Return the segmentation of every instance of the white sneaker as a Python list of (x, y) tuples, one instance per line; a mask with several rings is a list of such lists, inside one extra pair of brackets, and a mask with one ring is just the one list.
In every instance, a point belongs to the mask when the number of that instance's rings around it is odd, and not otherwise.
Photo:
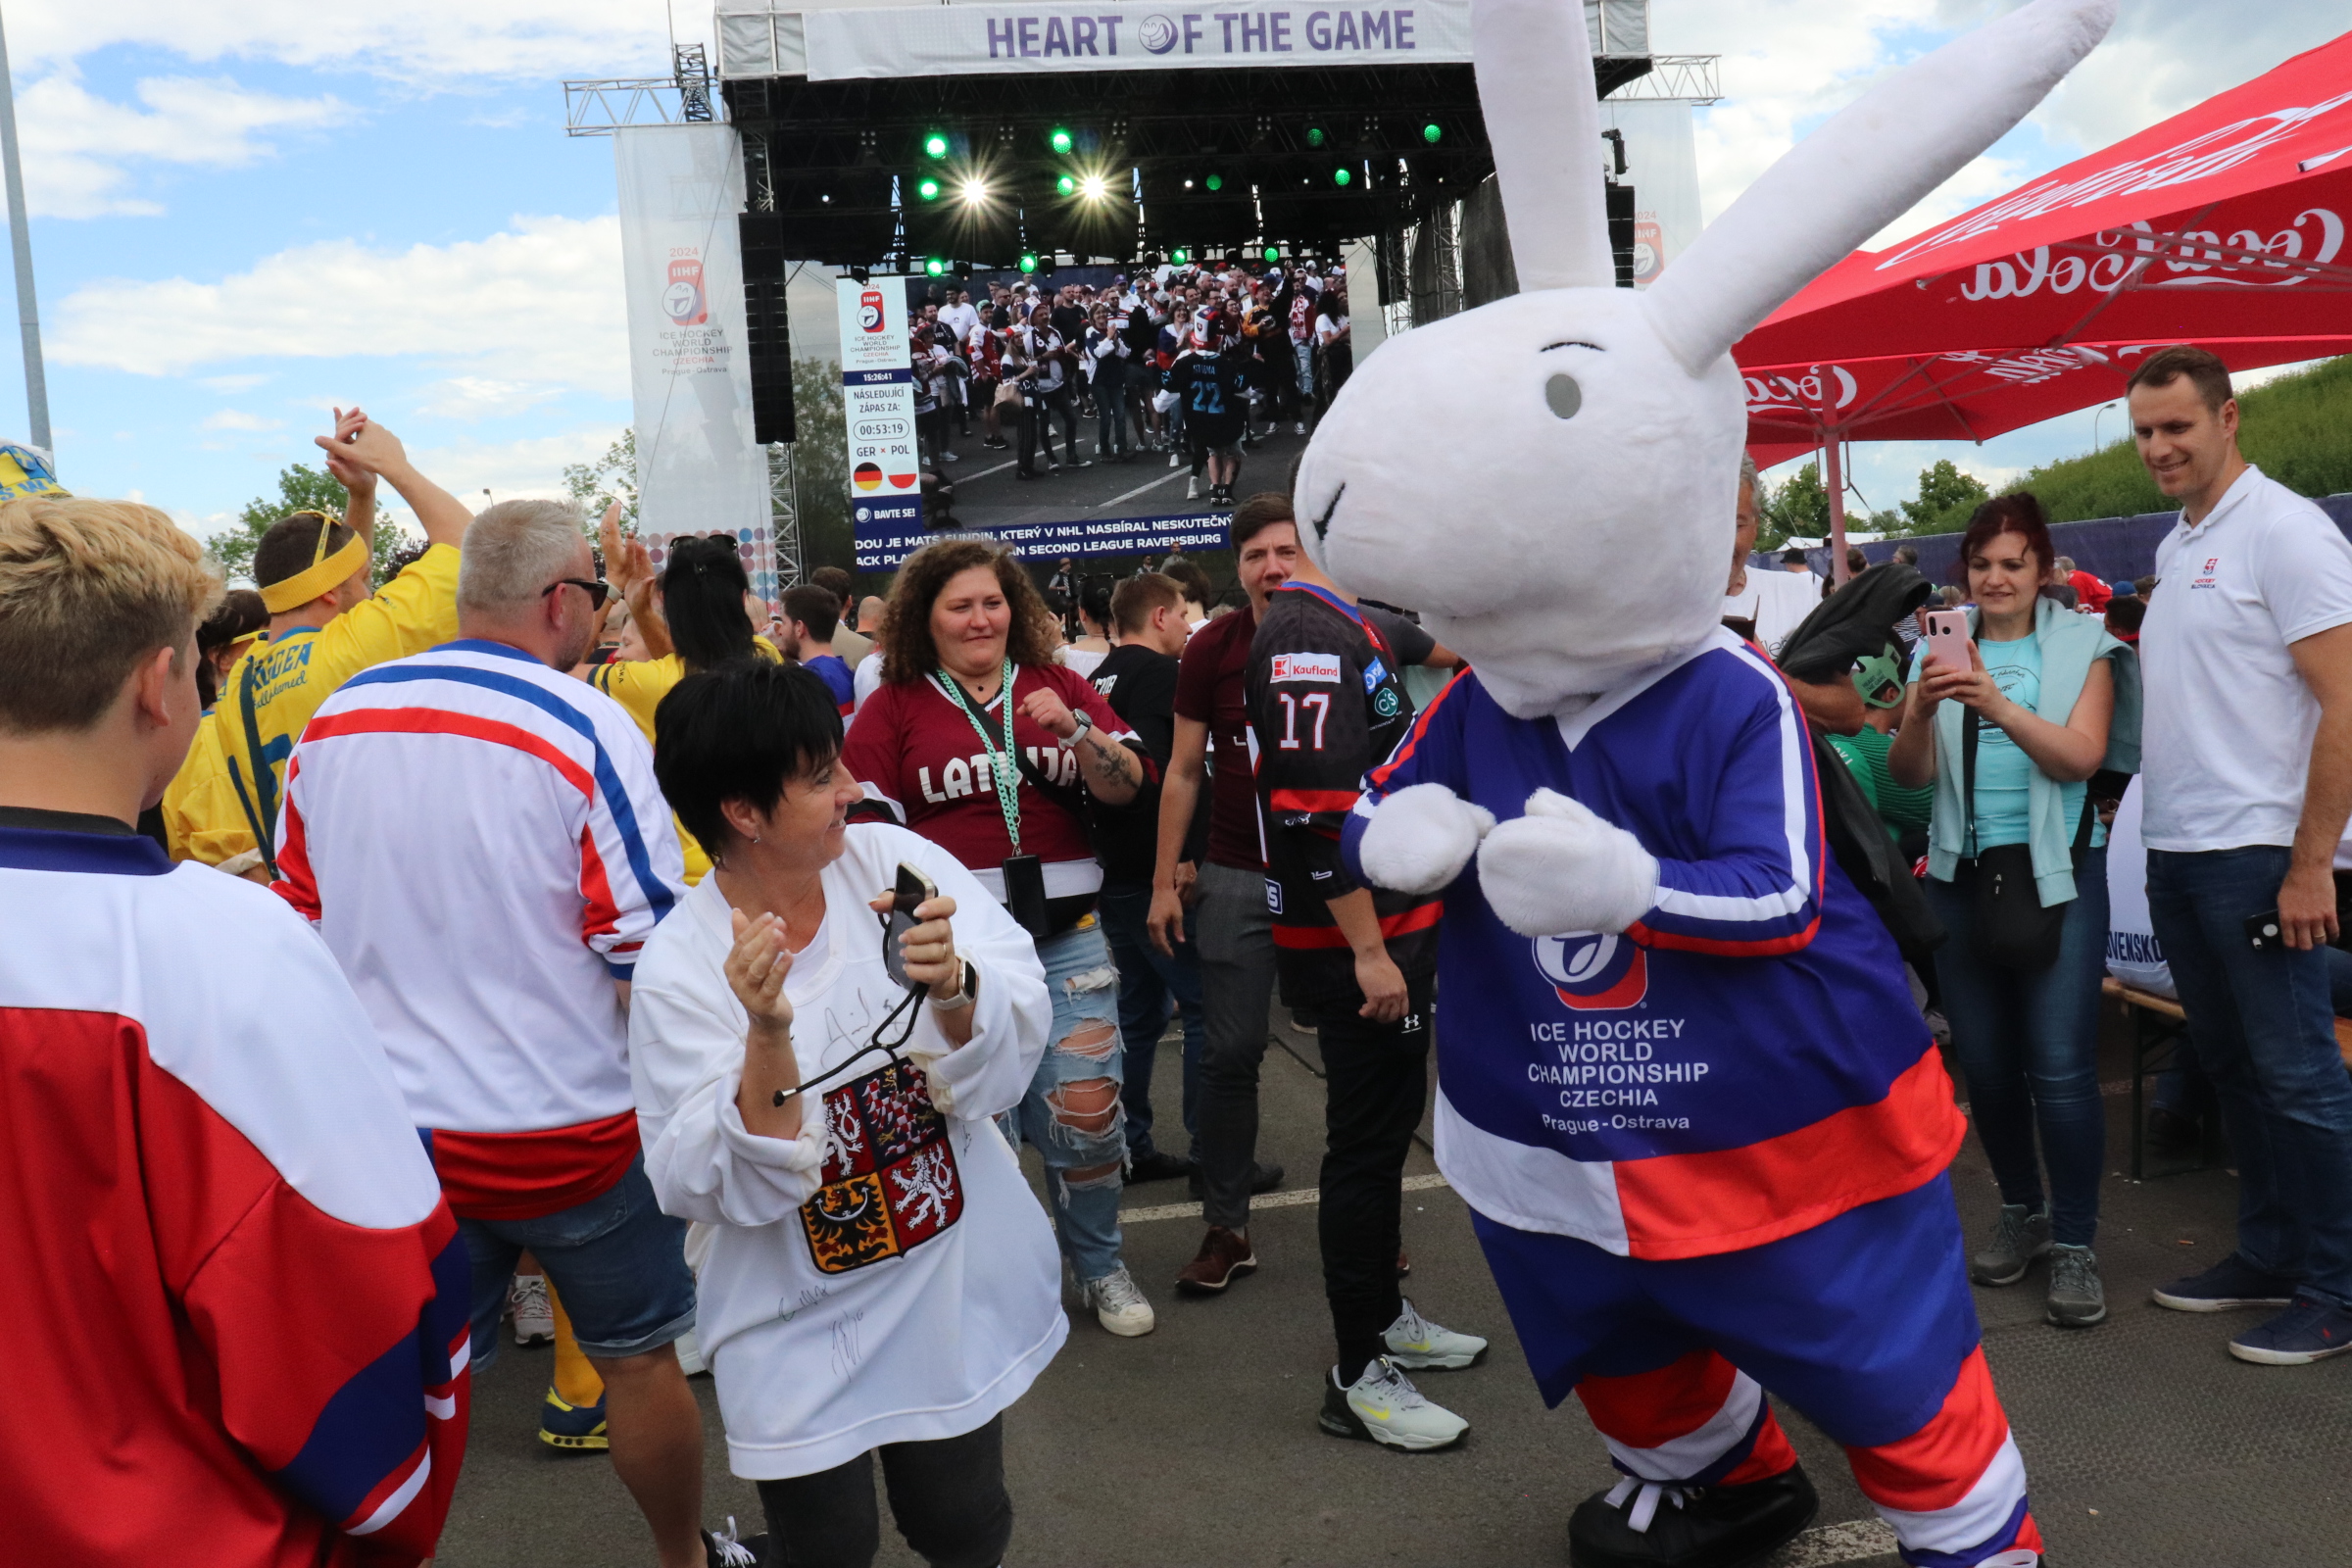
[(1409, 1299), (1404, 1300), (1399, 1318), (1385, 1331), (1383, 1338), (1389, 1359), (1400, 1368), (1459, 1370), (1473, 1365), (1485, 1355), (1489, 1342), (1481, 1337), (1454, 1332), (1421, 1317)]
[(1099, 1280), (1080, 1282), (1082, 1303), (1094, 1309), (1102, 1327), (1111, 1334), (1122, 1337), (1138, 1337), (1151, 1333), (1155, 1326), (1155, 1313), (1136, 1284), (1128, 1268), (1123, 1264), (1112, 1273)]
[(514, 1343), (520, 1347), (552, 1342), (555, 1336), (554, 1312), (544, 1275), (518, 1274), (513, 1277), (510, 1289), (510, 1307), (514, 1321)]
[(952, 451), (944, 451), (939, 454), (943, 463), (953, 464), (960, 461), (959, 455)]
[(691, 1377), (705, 1374), (709, 1370), (708, 1365), (699, 1346), (699, 1338), (695, 1330), (689, 1330), (674, 1343), (675, 1352), (682, 1370), (686, 1376)]
[(1385, 1357), (1372, 1360), (1354, 1384), (1342, 1388), (1336, 1366), (1326, 1380), (1318, 1426), (1332, 1435), (1369, 1441), (1414, 1452), (1447, 1446), (1459, 1441), (1468, 1432), (1468, 1421), (1423, 1397), (1407, 1377)]
[(1186, 499), (1190, 501), (1199, 499), (1199, 476), (1190, 476), (1187, 481)]
[(1168, 466), (1171, 469), (1182, 466), (1183, 454), (1171, 447)]
[(1296, 428), (1295, 433), (1299, 436), (1304, 436), (1307, 432), (1305, 421), (1300, 420), (1296, 422)]

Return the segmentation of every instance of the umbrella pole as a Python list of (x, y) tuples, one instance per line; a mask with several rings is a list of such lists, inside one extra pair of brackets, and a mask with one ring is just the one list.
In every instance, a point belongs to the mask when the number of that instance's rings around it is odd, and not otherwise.
[(1825, 478), (1829, 501), (1833, 582), (1841, 585), (1849, 579), (1846, 559), (1846, 535), (1840, 450), (1840, 431), (1833, 428), (1825, 445)]

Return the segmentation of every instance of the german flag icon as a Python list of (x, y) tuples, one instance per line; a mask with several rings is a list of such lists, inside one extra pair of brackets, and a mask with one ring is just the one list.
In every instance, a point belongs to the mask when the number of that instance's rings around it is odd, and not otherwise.
[(853, 474), (853, 483), (859, 493), (870, 493), (877, 490), (883, 482), (883, 473), (879, 465), (871, 462), (858, 464)]

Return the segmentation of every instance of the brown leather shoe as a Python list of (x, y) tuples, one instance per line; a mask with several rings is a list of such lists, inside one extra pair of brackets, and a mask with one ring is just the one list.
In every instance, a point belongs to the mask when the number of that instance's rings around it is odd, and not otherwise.
[(1192, 1295), (1215, 1295), (1223, 1292), (1235, 1278), (1254, 1271), (1257, 1265), (1252, 1248), (1246, 1232), (1238, 1232), (1219, 1226), (1210, 1226), (1195, 1258), (1180, 1270), (1175, 1284), (1180, 1293)]
[(1399, 1280), (1408, 1278), (1412, 1271), (1412, 1263), (1408, 1251), (1400, 1247), (1396, 1261), (1396, 1275)]

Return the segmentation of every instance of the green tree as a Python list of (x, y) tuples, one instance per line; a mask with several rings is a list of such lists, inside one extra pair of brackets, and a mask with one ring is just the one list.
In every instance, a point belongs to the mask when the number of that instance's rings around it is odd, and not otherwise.
[(1901, 531), (1912, 536), (1958, 531), (1966, 526), (1970, 514), (1990, 496), (1985, 485), (1972, 475), (1960, 471), (1950, 460), (1939, 460), (1921, 472), (1918, 499), (1900, 504), (1906, 521)]
[[(209, 541), (208, 550), (231, 585), (251, 585), (253, 556), (267, 530), (291, 513), (312, 509), (341, 517), (349, 509), (349, 492), (326, 471), (296, 463), (279, 472), (277, 495), (257, 497), (242, 508), (235, 522)], [(421, 542), (421, 534), (408, 526), (398, 515), (379, 508), (370, 541), (374, 582), (382, 583), (399, 568), (396, 559)], [(388, 487), (379, 487), (379, 499), (389, 495)]]
[(584, 525), (592, 540), (605, 510), (616, 500), (621, 504), (623, 531), (635, 529), (638, 515), (638, 469), (634, 431), (630, 426), (596, 463), (567, 465), (562, 472), (566, 490), (583, 514)]
[(797, 437), (793, 445), (794, 499), (805, 559), (804, 571), (830, 564), (857, 573), (840, 365), (832, 361), (806, 357), (795, 361), (792, 373)]
[(1808, 463), (1789, 478), (1758, 498), (1762, 515), (1757, 544), (1760, 550), (1781, 549), (1790, 537), (1823, 537), (1830, 531), (1829, 496), (1820, 479), (1818, 463)]

